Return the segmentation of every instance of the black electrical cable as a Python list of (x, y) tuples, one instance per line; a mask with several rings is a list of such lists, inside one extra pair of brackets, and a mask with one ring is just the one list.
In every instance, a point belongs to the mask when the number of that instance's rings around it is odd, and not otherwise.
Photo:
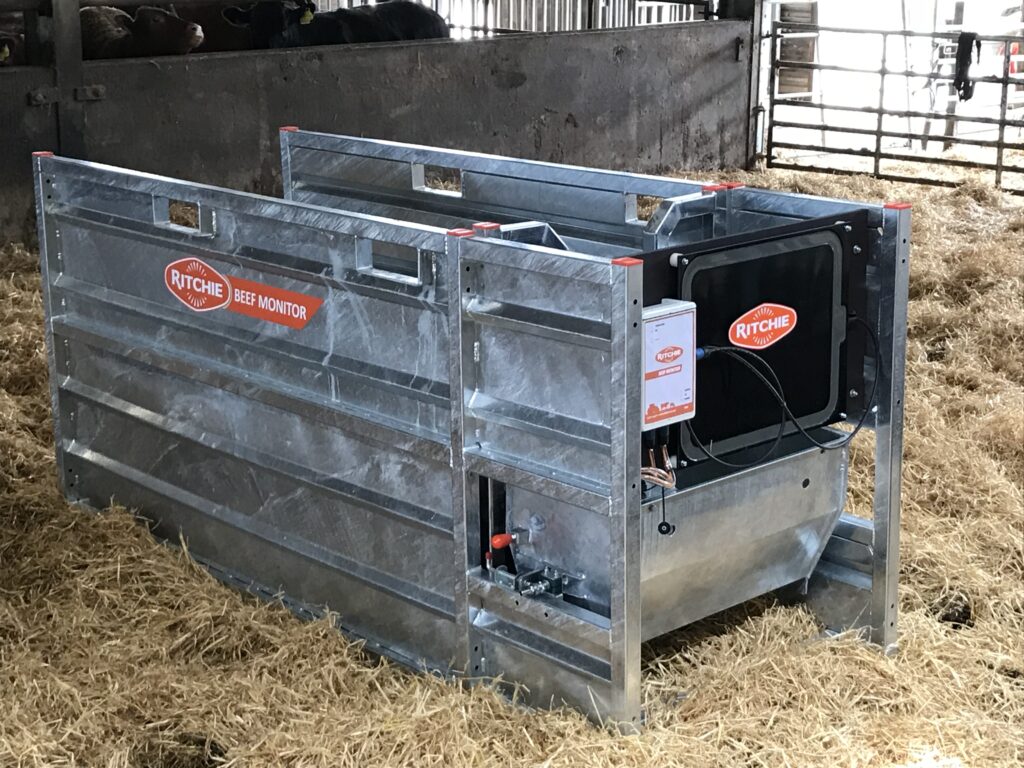
[[(847, 447), (865, 425), (868, 415), (873, 407), (881, 365), (879, 343), (876, 335), (868, 323), (855, 315), (849, 318), (848, 327), (856, 322), (862, 325), (871, 341), (873, 353), (878, 369), (872, 383), (870, 392), (861, 415), (854, 428), (842, 442), (825, 444), (819, 442), (806, 431), (789, 408), (787, 403), (785, 407), (788, 419), (792, 421), (797, 430), (808, 442), (822, 449), (831, 450)], [(760, 362), (770, 374), (784, 403), (785, 397), (781, 385), (770, 364), (754, 352), (739, 348), (720, 348), (724, 352), (737, 359), (741, 359), (737, 355), (744, 355)]]
[[(784, 436), (787, 417), (787, 410), (785, 402), (780, 394), (781, 386), (776, 390), (755, 367), (742, 357), (735, 357), (742, 363), (750, 369), (767, 387), (779, 404), (781, 417), (778, 432), (768, 449), (756, 459), (747, 463), (738, 463), (730, 462), (711, 453), (710, 449), (706, 447), (696, 434), (691, 421), (686, 422), (688, 431), (693, 442), (700, 451), (709, 459), (723, 466), (733, 469), (744, 469), (756, 466), (767, 460), (778, 448)], [(708, 355), (718, 352), (728, 352), (729, 348), (709, 347), (704, 347), (704, 354)], [(775, 376), (773, 370), (770, 375)]]
[[(771, 365), (763, 358), (750, 350), (730, 347), (704, 347), (704, 355), (723, 354), (743, 364), (772, 392), (784, 411), (780, 434), (784, 431), (786, 419), (792, 421), (799, 433), (813, 445), (824, 450), (832, 450), (847, 447), (864, 426), (874, 404), (878, 381), (881, 371), (880, 347), (876, 334), (869, 324), (861, 318), (855, 315), (849, 318), (848, 327), (855, 322), (861, 324), (871, 341), (876, 362), (876, 371), (868, 397), (861, 415), (854, 428), (843, 441), (825, 444), (818, 441), (806, 431), (788, 406), (781, 383)], [(689, 421), (687, 424), (690, 434), (698, 448), (709, 458), (723, 465), (738, 468), (753, 466), (768, 458), (774, 451), (782, 437), (778, 435), (770, 449), (754, 463), (741, 465), (730, 463), (711, 454), (697, 438)], [(770, 381), (750, 360), (758, 361), (770, 377)]]

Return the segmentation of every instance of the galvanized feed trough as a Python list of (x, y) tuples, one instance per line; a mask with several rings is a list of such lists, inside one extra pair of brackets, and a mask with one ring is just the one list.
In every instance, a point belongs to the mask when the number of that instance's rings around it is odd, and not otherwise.
[[(163, 537), (179, 536), (220, 576), (268, 594), (283, 592), (295, 610), (337, 610), (342, 626), (384, 654), (420, 667), (524, 683), (532, 703), (567, 702), (595, 716), (630, 724), (640, 722), (640, 645), (644, 640), (771, 590), (797, 583), (829, 628), (863, 627), (877, 644), (894, 643), (909, 210), (602, 171), (283, 129), (284, 201), (41, 154), (34, 160), (59, 468), (67, 497), (98, 508), (114, 500), (139, 510)], [(824, 264), (825, 287), (813, 295), (788, 278), (793, 330), (784, 314), (729, 327), (742, 343), (744, 328), (811, 334), (800, 345), (822, 349), (821, 399), (794, 416), (822, 448), (787, 424), (770, 457), (758, 460), (775, 427), (748, 420), (765, 408), (750, 391), (723, 407), (720, 395), (750, 384), (720, 355), (697, 362), (718, 307), (759, 288), (789, 259)], [(844, 419), (875, 430), (874, 519), (844, 515), (848, 458), (843, 433), (828, 426)], [(791, 391), (813, 375), (793, 368), (782, 341), (772, 340), (760, 352)], [(685, 404), (645, 403), (664, 373), (686, 385)], [(736, 422), (708, 451), (734, 468), (699, 453), (685, 420), (695, 415), (705, 434)], [(169, 214), (176, 200), (195, 206), (195, 226), (176, 225)], [(644, 349), (661, 332), (674, 339), (648, 360)], [(818, 334), (807, 313), (820, 311), (829, 330)], [(717, 267), (733, 270), (727, 291), (714, 276)], [(637, 203), (659, 206), (647, 220), (637, 216)], [(852, 306), (869, 332), (852, 331)]]

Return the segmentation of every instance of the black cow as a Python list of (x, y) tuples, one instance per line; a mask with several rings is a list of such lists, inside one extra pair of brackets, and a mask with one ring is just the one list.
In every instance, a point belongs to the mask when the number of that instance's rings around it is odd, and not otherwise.
[(229, 7), (224, 9), (222, 13), (224, 19), (230, 24), (238, 28), (248, 30), (251, 36), (251, 48), (261, 49), (282, 47), (282, 37), (286, 29), (296, 25), (304, 25), (311, 22), (316, 12), (316, 7), (312, 0), (268, 0), (255, 3), (246, 7)]
[(82, 8), (80, 12), (83, 58), (88, 59), (138, 57), (186, 54), (203, 42), (203, 31), (199, 25), (186, 21), (167, 11), (152, 7), (141, 7), (137, 9), (134, 18), (120, 9), (105, 6)]
[(450, 28), (439, 14), (414, 0), (396, 0), (315, 14), (315, 6), (308, 0), (298, 2), (260, 2), (246, 9), (234, 8), (225, 10), (225, 17), (229, 22), (250, 26), (255, 46), (279, 48), (450, 38)]

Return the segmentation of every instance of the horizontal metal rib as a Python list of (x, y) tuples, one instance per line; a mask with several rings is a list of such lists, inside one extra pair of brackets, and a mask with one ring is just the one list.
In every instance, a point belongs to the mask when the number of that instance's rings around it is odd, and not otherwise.
[(236, 457), (258, 468), (304, 484), (333, 495), (346, 502), (376, 514), (387, 516), (438, 535), (451, 536), (453, 531), (451, 519), (429, 509), (373, 492), (302, 465), (248, 447), (232, 439), (213, 434), (204, 429), (197, 429), (184, 422), (164, 416), (70, 378), (60, 383), (59, 390), (79, 399), (147, 425), (151, 427), (220, 454)]
[(312, 207), (287, 201), (190, 182), (63, 157), (48, 157), (39, 162), (45, 170), (57, 168), (64, 179), (75, 179), (103, 186), (114, 186), (126, 191), (186, 200), (206, 206), (223, 208), (238, 214), (251, 215), (292, 225), (305, 226), (361, 237), (411, 245), (428, 250), (444, 251), (445, 229), (408, 223), (370, 215), (349, 213), (326, 208)]
[(847, 514), (843, 514), (840, 519), (833, 534), (869, 546), (873, 543), (874, 520), (862, 518)]
[(240, 349), (289, 364), (304, 363), (342, 379), (348, 379), (404, 397), (446, 409), (450, 406), (450, 390), (447, 383), (434, 380), (335, 354), (325, 356), (316, 354), (316, 350), (281, 339), (262, 339), (259, 333), (224, 325), (218, 327), (216, 332), (195, 323), (186, 315), (168, 310), (161, 305), (62, 275), (54, 285), (58, 289), (115, 307), (128, 314), (148, 319), (158, 319), (164, 325), (186, 330), (191, 334), (220, 342), (229, 341), (232, 349)]
[[(63, 223), (84, 229), (106, 232), (115, 237), (123, 238), (126, 232), (131, 234), (131, 241), (140, 244), (148, 244), (187, 255), (201, 257), (212, 261), (226, 262), (264, 274), (273, 274), (321, 286), (334, 288), (396, 304), (418, 307), (438, 313), (447, 312), (447, 300), (443, 293), (427, 288), (378, 279), (359, 271), (353, 266), (342, 269), (340, 274), (335, 274), (333, 265), (313, 260), (305, 260), (248, 246), (239, 246), (229, 254), (211, 248), (209, 237), (200, 237), (161, 228), (153, 224), (106, 213), (79, 209), (63, 204), (55, 207), (49, 214), (57, 224)], [(443, 254), (443, 250), (430, 252)]]
[(470, 448), (465, 451), (465, 470), (470, 472), (547, 496), (560, 501), (605, 515), (610, 515), (610, 490), (605, 486), (579, 477), (553, 471), (547, 466), (534, 464), (515, 457), (505, 458), (484, 449)]
[(316, 421), (337, 427), (355, 436), (383, 447), (404, 451), (437, 463), (448, 464), (450, 460), (450, 448), (439, 437), (429, 433), (413, 434), (374, 413), (361, 416), (354, 413), (355, 409), (345, 410), (308, 397), (301, 391), (211, 360), (182, 352), (169, 356), (151, 347), (141, 347), (114, 339), (85, 323), (71, 321), (66, 315), (50, 320), (54, 335), (75, 340), (137, 362), (268, 405), (296, 413)]
[(611, 329), (609, 324), (533, 308), (479, 298), (473, 298), (464, 310), (464, 316), (472, 321), (555, 340), (569, 345), (593, 348), (605, 351), (610, 349)]
[(611, 680), (611, 666), (609, 662), (583, 653), (571, 646), (562, 644), (501, 619), (486, 611), (481, 611), (473, 625), (474, 630), (500, 644), (507, 644), (551, 662), (576, 674), (606, 683)]
[(607, 257), (573, 253), (544, 246), (505, 240), (496, 241), (490, 238), (464, 238), (460, 243), (460, 260), (463, 264), (475, 262), (485, 265), (492, 264), (528, 272), (535, 272), (554, 277), (563, 277), (583, 284), (610, 285), (612, 281), (612, 270), (621, 268), (613, 265)]
[(607, 452), (611, 442), (611, 429), (606, 426), (502, 400), (490, 398), (477, 392), (465, 410), (466, 417), (506, 426), (581, 449)]
[(700, 191), (701, 184), (674, 178), (651, 176), (518, 159), (464, 151), (440, 149), (426, 146), (304, 131), (290, 133), (288, 140), (289, 154), (305, 148), (358, 156), (458, 168), (462, 170), (588, 188), (665, 197)]
[[(328, 615), (328, 609), (322, 606), (313, 605), (280, 593), (242, 574), (237, 573), (193, 552), (189, 552), (190, 557), (209, 571), (214, 578), (233, 589), (251, 594), (258, 599), (270, 603), (280, 603), (302, 621), (313, 621), (322, 619)], [(332, 619), (335, 627), (351, 639), (360, 642), (364, 648), (378, 655), (390, 657), (398, 663), (414, 671), (440, 674), (447, 679), (454, 677), (460, 673), (449, 666), (425, 665), (422, 658), (363, 634), (347, 625), (343, 616), (333, 615)]]
[(469, 592), (483, 600), (483, 608), (511, 621), (531, 621), (532, 626), (526, 627), (533, 631), (549, 635), (561, 642), (569, 643), (582, 642), (606, 654), (611, 644), (610, 622), (607, 618), (587, 611), (572, 604), (551, 598), (543, 599), (523, 597), (490, 581), (471, 575), (468, 580)]
[(289, 550), (336, 570), (373, 588), (407, 602), (422, 609), (449, 619), (454, 613), (454, 599), (434, 593), (325, 549), (312, 542), (292, 537), (287, 546), (282, 546), (280, 531), (226, 506), (213, 503), (182, 488), (165, 482), (73, 441), (65, 441), (61, 446), (61, 451), (81, 462), (121, 477), (149, 492), (250, 534), (276, 547)]

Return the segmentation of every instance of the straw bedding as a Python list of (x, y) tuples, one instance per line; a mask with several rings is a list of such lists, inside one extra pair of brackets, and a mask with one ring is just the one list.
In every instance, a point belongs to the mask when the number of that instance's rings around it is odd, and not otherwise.
[[(159, 545), (122, 509), (93, 515), (69, 509), (55, 490), (41, 305), (35, 255), (14, 244), (0, 254), (0, 766), (115, 766), (119, 767), (465, 765), (597, 766), (1020, 766), (1024, 757), (1024, 208), (972, 181), (952, 191), (806, 173), (733, 174), (749, 184), (874, 201), (906, 198), (915, 204), (909, 340), (901, 582), (900, 650), (889, 658), (847, 636), (822, 642), (816, 622), (806, 610), (764, 598), (645, 646), (643, 693), (648, 725), (640, 737), (619, 738), (569, 711), (537, 712), (511, 706), (486, 687), (466, 689), (371, 658), (324, 622), (302, 623), (279, 606), (257, 603), (214, 582), (180, 550)], [(866, 443), (855, 452), (851, 497), (856, 511), (865, 514), (869, 498)]]

